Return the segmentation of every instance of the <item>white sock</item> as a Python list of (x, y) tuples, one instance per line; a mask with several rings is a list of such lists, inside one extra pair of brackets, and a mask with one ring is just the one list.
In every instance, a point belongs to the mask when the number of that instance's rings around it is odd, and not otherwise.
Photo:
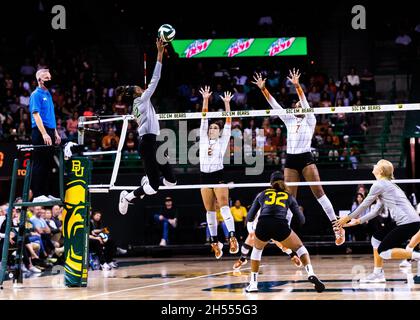
[(381, 267), (374, 267), (374, 271), (372, 271), (376, 274), (382, 273), (383, 272), (383, 268)]
[(420, 260), (418, 260), (417, 263), (417, 276), (420, 276)]
[(135, 194), (134, 196), (134, 191), (131, 192), (125, 196), (125, 200), (126, 198), (129, 202), (130, 201), (136, 198)]
[(207, 211), (206, 217), (209, 230), (211, 236), (213, 237), (217, 236), (217, 228), (218, 226), (216, 212), (212, 211)]
[(229, 232), (235, 232), (235, 227), (234, 220), (229, 207), (228, 206), (224, 206), (220, 208), (222, 217), (223, 217), (225, 224)]
[(253, 283), (257, 283), (258, 281), (258, 272), (251, 272), (251, 281), (249, 282)]
[(326, 195), (324, 194), (323, 196), (317, 199), (317, 200), (327, 215), (330, 221), (333, 221), (337, 219), (335, 214), (334, 209), (330, 201)]
[(315, 275), (313, 269), (312, 265), (310, 264), (309, 264), (305, 266), (305, 269), (308, 275), (308, 276), (312, 276)]
[(412, 254), (412, 255), (411, 259), (419, 261), (420, 259), (420, 252), (413, 251)]
[(405, 249), (408, 251), (413, 252), (414, 249), (410, 247), (407, 245)]

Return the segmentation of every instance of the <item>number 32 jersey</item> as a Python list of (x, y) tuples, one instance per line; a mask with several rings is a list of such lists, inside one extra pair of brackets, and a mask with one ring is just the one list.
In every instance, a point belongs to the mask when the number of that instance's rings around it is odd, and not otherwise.
[(298, 219), (304, 218), (303, 214), (300, 210), (297, 202), (295, 198), (287, 192), (274, 189), (266, 189), (257, 195), (248, 213), (247, 217), (247, 221), (250, 222), (254, 221), (258, 211), (260, 210), (259, 219), (266, 217), (270, 217), (279, 219), (283, 219), (287, 220), (286, 216), (289, 208), (295, 216), (296, 215), (300, 218)]

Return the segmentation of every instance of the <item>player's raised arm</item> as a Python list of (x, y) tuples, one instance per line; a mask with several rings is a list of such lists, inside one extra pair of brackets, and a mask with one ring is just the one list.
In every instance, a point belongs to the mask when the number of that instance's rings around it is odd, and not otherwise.
[(255, 73), (254, 76), (254, 81), (251, 82), (259, 87), (258, 88), (262, 91), (262, 92), (264, 96), (270, 105), (273, 109), (283, 109), (279, 103), (274, 99), (268, 90), (265, 86), (266, 79), (263, 79), (261, 73)]
[[(212, 94), (210, 90), (210, 86), (205, 86), (203, 90), (201, 87), (199, 91), (203, 98), (203, 101), (202, 112), (208, 112), (208, 103), (209, 99)], [(208, 136), (208, 119), (206, 118), (207, 119), (202, 118), (201, 120), (200, 133), (200, 138), (203, 138)]]
[(156, 39), (157, 55), (157, 60), (153, 74), (152, 78), (148, 87), (143, 93), (141, 97), (142, 100), (145, 100), (150, 99), (154, 92), (158, 84), (161, 75), (162, 63), (164, 49), (165, 45), (163, 41), (160, 39)]
[(310, 108), (308, 102), (301, 86), (300, 87), (299, 79), (301, 75), (298, 68), (296, 71), (294, 67), (293, 70), (289, 70), (289, 75), (288, 80), (292, 82), (292, 83), (295, 87), (300, 101), (301, 106), (304, 108)]

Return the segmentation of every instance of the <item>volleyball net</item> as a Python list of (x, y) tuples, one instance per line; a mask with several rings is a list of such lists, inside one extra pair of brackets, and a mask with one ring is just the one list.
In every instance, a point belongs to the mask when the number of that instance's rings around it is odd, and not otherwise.
[[(232, 182), (211, 187), (244, 188), (269, 186), (266, 181), (259, 181), (258, 176), (265, 170), (280, 169), (284, 168), (287, 145), (293, 143), (292, 139), (297, 135), (288, 136), (291, 130), (314, 132), (311, 142), (311, 152), (317, 162), (337, 168), (350, 169), (369, 168), (379, 159), (386, 158), (398, 166), (406, 166), (406, 157), (415, 156), (404, 150), (405, 135), (409, 136), (413, 128), (406, 128), (406, 121), (418, 116), (420, 109), (420, 103), (405, 104), (371, 105), (336, 107), (251, 110), (181, 113), (162, 113), (155, 115), (161, 123), (162, 130), (158, 139), (161, 143), (156, 156), (158, 161), (169, 161), (174, 165), (193, 170), (199, 168), (200, 120), (205, 119), (210, 123), (217, 119), (232, 118), (232, 126), (224, 162), (227, 166), (232, 165), (255, 170), (244, 173), (250, 178), (245, 182)], [(90, 192), (108, 192), (112, 190), (133, 190), (137, 186), (124, 186), (116, 184), (122, 161), (128, 158), (135, 159), (136, 166), (140, 166), (141, 162), (137, 149), (136, 121), (133, 115), (109, 116), (79, 117), (79, 133), (78, 142), (86, 146), (83, 155), (95, 158), (94, 165), (102, 160), (97, 157), (108, 157), (113, 166), (109, 183), (89, 185)], [(299, 186), (351, 184), (370, 184), (375, 181), (371, 179), (360, 179), (352, 181), (339, 181), (297, 182), (289, 185)], [(205, 186), (199, 184), (189, 185), (161, 186), (160, 190), (173, 189), (198, 189)], [(419, 183), (419, 179), (396, 179), (395, 183)], [(284, 119), (291, 117), (298, 120), (291, 126), (286, 126)], [(175, 121), (174, 129), (170, 129), (162, 122)], [(91, 146), (92, 140), (97, 145), (96, 149)], [(411, 163), (415, 163), (415, 159), (411, 159)], [(294, 144), (299, 147), (299, 142)]]

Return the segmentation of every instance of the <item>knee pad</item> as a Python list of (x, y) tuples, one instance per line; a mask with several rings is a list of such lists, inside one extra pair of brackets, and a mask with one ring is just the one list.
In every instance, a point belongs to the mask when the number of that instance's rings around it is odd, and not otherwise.
[(258, 249), (254, 247), (251, 254), (251, 260), (253, 260), (260, 261), (261, 259), (262, 254), (263, 250)]
[(222, 216), (225, 222), (226, 221), (230, 219), (234, 220), (229, 207), (228, 206), (224, 206), (220, 208), (220, 211)]
[(252, 222), (247, 222), (247, 229), (248, 233), (250, 233), (255, 232), (255, 228), (254, 221)]
[(249, 244), (244, 243), (241, 248), (241, 253), (244, 255), (248, 255), (250, 250), (252, 249), (252, 246), (248, 245)]
[(147, 184), (146, 183), (143, 187), (144, 192), (148, 195), (153, 195), (157, 193), (157, 189), (156, 191), (151, 185)]
[(379, 253), (379, 256), (383, 259), (387, 260), (391, 259), (391, 257), (392, 249), (388, 249), (388, 250), (383, 251)]
[(174, 186), (178, 183), (175, 181), (176, 182), (171, 182), (167, 181), (164, 177), (163, 179), (163, 184), (166, 186)]
[(242, 248), (244, 248), (248, 250), (251, 250), (252, 248), (252, 246), (246, 243), (245, 242), (242, 246)]
[(376, 239), (372, 236), (371, 239), (371, 244), (373, 248), (374, 249), (378, 249), (381, 243), (382, 242)]
[(309, 254), (305, 246), (301, 246), (300, 248), (296, 250), (296, 254), (297, 254), (299, 258), (305, 254)]

